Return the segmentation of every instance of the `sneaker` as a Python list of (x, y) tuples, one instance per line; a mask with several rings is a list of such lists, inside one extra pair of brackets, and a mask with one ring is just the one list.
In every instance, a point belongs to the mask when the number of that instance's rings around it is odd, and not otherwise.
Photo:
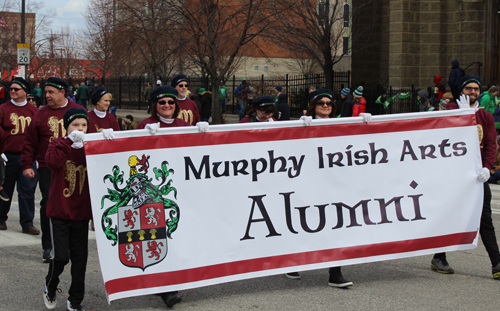
[(500, 263), (498, 264), (492, 268), (492, 272), (494, 280), (495, 279), (499, 279), (500, 281)]
[(7, 201), (11, 200), (10, 199), (6, 192), (3, 188), (3, 186), (1, 190), (0, 188), (0, 199), (7, 202)]
[(285, 274), (286, 277), (290, 279), (300, 279), (301, 277), (299, 273), (297, 272), (292, 272), (294, 273), (289, 273)]
[(40, 234), (40, 230), (33, 226), (28, 226), (27, 228), (23, 229), (22, 228), (22, 233), (33, 235), (38, 235)]
[(71, 303), (68, 299), (67, 304), (67, 311), (85, 311), (81, 305), (79, 304)]
[(45, 249), (43, 252), (42, 262), (47, 263), (49, 263), (52, 258), (50, 252), (52, 251), (49, 249)]
[(44, 302), (47, 309), (54, 309), (56, 306), (56, 291), (61, 292), (60, 288), (58, 288), (55, 290), (49, 290), (45, 284), (44, 289), (43, 297), (44, 301)]
[(447, 274), (452, 274), (454, 273), (454, 269), (450, 267), (446, 259), (444, 258), (433, 258), (431, 262), (431, 269), (436, 271), (440, 273)]
[(5, 221), (0, 221), (0, 230), (7, 230), (7, 226)]
[(173, 291), (175, 292), (168, 292), (160, 294), (160, 295), (162, 299), (169, 308), (173, 307), (176, 304), (181, 302), (182, 301), (182, 297), (178, 294), (178, 291)]
[(350, 286), (354, 285), (353, 284), (351, 281), (347, 281), (343, 276), (341, 273), (330, 273), (329, 282), (328, 280), (328, 285), (333, 287), (340, 288), (344, 288)]

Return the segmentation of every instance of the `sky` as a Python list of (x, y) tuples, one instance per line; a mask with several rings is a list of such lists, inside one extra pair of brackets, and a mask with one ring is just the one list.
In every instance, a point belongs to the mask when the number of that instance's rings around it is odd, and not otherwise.
[(85, 22), (84, 18), (81, 14), (86, 11), (87, 0), (51, 0), (47, 1), (44, 1), (45, 10), (49, 10), (55, 13), (52, 18), (52, 25), (51, 27), (54, 32), (60, 32), (62, 27), (69, 25), (71, 30), (73, 30), (85, 28)]

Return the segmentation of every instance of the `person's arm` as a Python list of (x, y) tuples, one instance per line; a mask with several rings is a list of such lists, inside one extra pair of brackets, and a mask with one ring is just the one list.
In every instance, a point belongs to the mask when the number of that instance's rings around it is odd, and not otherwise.
[(46, 154), (45, 159), (47, 166), (52, 170), (56, 170), (64, 166), (65, 162), (68, 158), (68, 156), (71, 150), (72, 141), (66, 137), (62, 139), (56, 139), (50, 143)]
[(36, 160), (39, 144), (39, 136), (38, 132), (37, 123), (34, 116), (34, 120), (31, 123), (27, 130), (25, 135), (23, 147), (21, 153), (21, 166), (23, 169), (23, 174), (25, 177), (32, 178), (35, 176), (32, 167), (33, 162)]

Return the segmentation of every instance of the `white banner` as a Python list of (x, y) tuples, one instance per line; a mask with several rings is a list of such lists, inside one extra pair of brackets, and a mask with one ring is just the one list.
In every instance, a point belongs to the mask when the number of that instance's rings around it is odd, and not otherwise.
[(146, 130), (116, 132), (114, 141), (104, 141), (100, 133), (87, 135), (85, 143), (90, 189), (100, 263), (109, 300), (148, 294), (192, 288), (232, 281), (291, 272), (393, 259), (476, 247), (483, 196), (483, 184), (477, 180), (477, 171), (482, 167), (474, 109), (440, 112), (374, 116), (370, 124), (363, 124), (360, 117), (323, 120), (314, 120), (312, 126), (304, 127), (301, 121), (211, 126), (208, 133), (198, 133), (196, 127), (162, 129), (154, 136)]

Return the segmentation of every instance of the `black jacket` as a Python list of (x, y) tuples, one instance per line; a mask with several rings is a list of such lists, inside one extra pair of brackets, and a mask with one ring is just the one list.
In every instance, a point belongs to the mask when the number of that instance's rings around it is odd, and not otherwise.
[(345, 98), (340, 100), (340, 113), (341, 117), (350, 117), (352, 116), (353, 106), (353, 96), (352, 94), (348, 94)]
[(277, 108), (279, 112), (279, 116), (277, 118), (278, 121), (290, 120), (290, 108), (287, 102), (287, 95), (282, 93), (278, 96), (278, 101)]

